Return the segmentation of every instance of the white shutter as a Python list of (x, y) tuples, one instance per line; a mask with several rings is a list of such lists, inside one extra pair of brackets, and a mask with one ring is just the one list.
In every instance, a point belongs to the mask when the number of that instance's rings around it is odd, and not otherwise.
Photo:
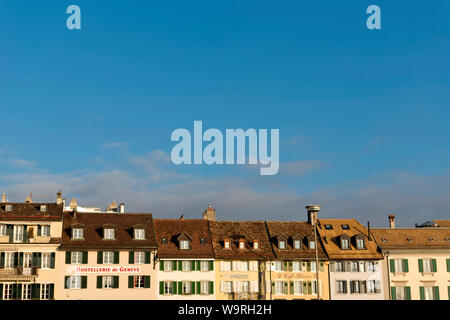
[(232, 271), (237, 271), (237, 261), (232, 261)]
[(270, 293), (271, 291), (271, 282), (270, 281), (266, 281), (266, 293)]
[(358, 271), (363, 272), (367, 271), (366, 270), (365, 263), (364, 261), (360, 261), (360, 270)]

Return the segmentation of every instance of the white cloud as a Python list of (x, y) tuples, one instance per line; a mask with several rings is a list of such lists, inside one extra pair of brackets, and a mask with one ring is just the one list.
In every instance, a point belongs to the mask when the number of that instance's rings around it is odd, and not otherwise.
[(127, 142), (119, 141), (110, 141), (112, 142), (107, 142), (101, 145), (100, 147), (103, 148), (115, 148), (124, 147), (128, 145), (128, 143)]

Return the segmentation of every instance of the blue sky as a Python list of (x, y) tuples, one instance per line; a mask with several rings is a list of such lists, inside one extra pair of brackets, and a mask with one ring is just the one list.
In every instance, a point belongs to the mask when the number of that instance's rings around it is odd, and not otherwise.
[[(380, 226), (386, 225), (388, 213), (398, 213), (400, 226), (433, 218), (448, 218), (450, 182), (449, 159), (450, 80), (449, 1), (443, 1), (322, 1), (56, 1), (34, 2), (18, 1), (0, 1), (0, 104), (2, 115), (2, 138), (0, 142), (0, 186), (10, 199), (22, 201), (30, 191), (38, 198), (47, 199), (61, 188), (66, 198), (76, 197), (82, 203), (104, 206), (112, 200), (125, 201), (129, 210), (153, 212), (158, 217), (198, 216), (211, 201), (216, 207), (220, 218), (303, 219), (306, 204), (314, 201), (323, 205), (322, 217), (357, 217), (364, 223), (369, 220)], [(193, 120), (202, 120), (204, 128), (280, 128), (280, 171), (278, 175), (261, 177), (257, 169), (238, 166), (173, 166), (168, 159), (171, 148), (170, 133), (177, 128), (193, 129)], [(72, 32), (66, 28), (66, 7), (72, 4), (81, 6), (82, 30)], [(381, 7), (381, 30), (367, 30), (365, 8), (372, 3)]]

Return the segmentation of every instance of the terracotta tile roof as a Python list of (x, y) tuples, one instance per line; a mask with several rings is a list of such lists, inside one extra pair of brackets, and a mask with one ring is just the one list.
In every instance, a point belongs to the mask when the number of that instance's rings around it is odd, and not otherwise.
[[(154, 225), (156, 233), (156, 238), (158, 246), (158, 258), (213, 258), (214, 256), (211, 240), (211, 236), (209, 230), (208, 221), (201, 219), (186, 219), (182, 220), (176, 219), (154, 219)], [(190, 241), (190, 245), (189, 249), (179, 249), (179, 237), (184, 237)], [(203, 238), (204, 243), (201, 242)]]
[(436, 223), (437, 223), (439, 227), (450, 228), (450, 220), (431, 220)]
[[(66, 250), (78, 248), (83, 249), (147, 249), (156, 248), (156, 244), (155, 233), (151, 214), (121, 213), (104, 213), (90, 212), (92, 213), (78, 212), (76, 214), (69, 212), (65, 212), (63, 216), (63, 227), (61, 249)], [(71, 240), (71, 229), (76, 226), (84, 228), (84, 240)], [(107, 240), (103, 239), (103, 226), (113, 226), (115, 230), (115, 240)], [(144, 228), (146, 240), (134, 240), (133, 229), (135, 226)]]
[[(271, 245), (276, 258), (289, 259), (297, 258), (300, 259), (304, 258), (307, 259), (311, 259), (315, 258), (315, 249), (309, 249), (307, 239), (309, 238), (314, 239), (314, 227), (307, 222), (293, 221), (266, 221), (266, 223), (269, 234)], [(287, 244), (286, 249), (278, 249), (277, 237), (281, 235), (287, 236)], [(323, 250), (322, 245), (320, 242), (319, 235), (317, 235), (318, 243), (318, 257), (321, 259), (326, 259), (327, 257)], [(294, 249), (293, 244), (293, 238), (295, 237), (301, 240), (302, 249)]]
[(450, 249), (450, 229), (437, 227), (439, 228), (404, 228), (382, 229), (373, 229), (372, 232), (379, 246), (384, 249)]
[[(354, 219), (318, 219), (318, 231), (321, 237), (322, 243), (326, 252), (330, 259), (336, 260), (339, 259), (348, 260), (357, 259), (361, 260), (368, 259), (383, 259), (381, 251), (376, 242), (372, 237), (372, 241), (368, 241), (368, 230), (357, 221)], [(365, 242), (366, 249), (356, 249), (355, 236), (359, 235), (361, 235)], [(349, 238), (349, 249), (341, 249), (340, 244), (340, 236), (346, 234)], [(342, 225), (347, 225), (349, 229), (343, 229)], [(326, 225), (330, 225), (332, 229), (327, 229)]]
[[(210, 229), (213, 242), (214, 255), (216, 259), (252, 259), (256, 260), (273, 259), (274, 257), (265, 224), (263, 221), (210, 221)], [(231, 247), (228, 249), (224, 248), (224, 239), (229, 239), (231, 243)], [(239, 239), (245, 239), (245, 249), (239, 249)], [(259, 249), (253, 249), (253, 243), (257, 239), (259, 242)]]
[[(5, 203), (0, 203), (0, 221), (5, 221), (9, 220), (18, 221), (61, 221), (63, 209), (62, 205), (58, 205), (55, 203), (18, 203), (9, 202)], [(12, 205), (12, 211), (6, 211), (6, 205)], [(47, 211), (41, 211), (41, 205), (47, 205)]]

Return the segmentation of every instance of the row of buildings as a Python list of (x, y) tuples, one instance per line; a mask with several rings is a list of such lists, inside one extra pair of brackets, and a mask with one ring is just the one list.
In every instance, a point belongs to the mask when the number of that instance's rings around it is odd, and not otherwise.
[(306, 221), (217, 221), (214, 208), (210, 205), (199, 219), (153, 219), (152, 214), (126, 213), (123, 203), (117, 206), (114, 202), (106, 209), (80, 207), (73, 198), (68, 207), (59, 191), (56, 203), (34, 203), (30, 197), (23, 203), (9, 203), (4, 195), (0, 204), (0, 300), (95, 299), (252, 299), (259, 300), (294, 299), (359, 300), (363, 299), (390, 300), (450, 300), (450, 220), (435, 221), (428, 225), (411, 228), (396, 228), (394, 215), (389, 216), (390, 227), (385, 229), (366, 227), (354, 219), (319, 219), (320, 206), (307, 206)]

